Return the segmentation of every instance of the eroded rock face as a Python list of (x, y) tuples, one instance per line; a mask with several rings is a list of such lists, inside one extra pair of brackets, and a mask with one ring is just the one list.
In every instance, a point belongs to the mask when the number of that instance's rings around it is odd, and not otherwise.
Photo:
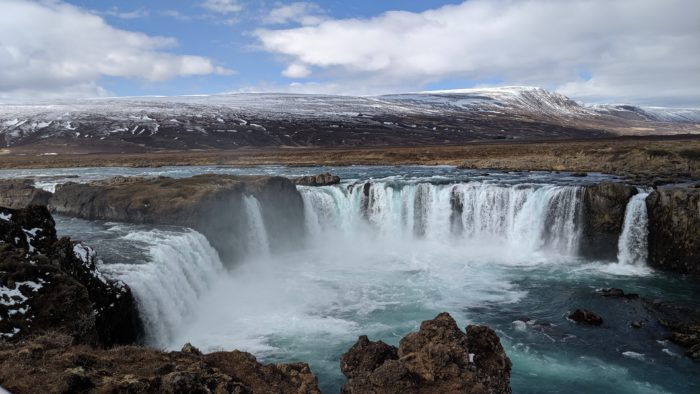
[(658, 269), (700, 276), (700, 189), (681, 187), (661, 187), (652, 192), (646, 199), (649, 221), (649, 264)]
[(31, 205), (47, 205), (52, 194), (44, 190), (35, 188), (32, 181), (27, 179), (2, 179), (0, 182), (0, 206), (15, 209), (25, 208)]
[(103, 346), (135, 343), (142, 335), (142, 327), (131, 291), (125, 284), (105, 279), (95, 267), (95, 253), (89, 247), (66, 238), (57, 239), (53, 219), (45, 207), (34, 206), (21, 210), (0, 208), (0, 340), (14, 341), (49, 330), (62, 332), (70, 336), (75, 343)]
[(308, 365), (301, 363), (292, 364), (262, 365), (250, 354), (238, 351), (203, 354), (191, 346), (183, 351), (166, 353), (151, 348), (135, 347), (118, 347), (107, 350), (71, 345), (71, 338), (62, 334), (51, 333), (46, 335), (14, 344), (0, 344), (0, 386), (14, 393), (44, 392), (49, 393), (99, 392), (148, 393), (250, 393), (319, 394), (316, 377), (311, 373)]
[(616, 259), (619, 237), (622, 232), (626, 207), (631, 197), (638, 193), (637, 188), (625, 184), (610, 182), (604, 182), (599, 184), (586, 187), (583, 196), (583, 231), (580, 252), (583, 257), (608, 260), (612, 261)]
[(284, 250), (293, 248), (299, 245), (304, 234), (303, 200), (294, 184), (285, 177), (251, 176), (200, 175), (185, 179), (159, 178), (133, 178), (117, 177), (104, 181), (87, 184), (69, 183), (58, 186), (50, 204), (52, 211), (65, 215), (93, 220), (108, 220), (135, 223), (145, 223), (179, 225), (192, 228), (204, 234), (220, 254), (224, 262), (233, 262), (246, 253), (248, 224), (245, 196), (253, 196), (260, 203), (262, 215), (269, 238), (276, 241), (270, 246), (274, 250)]
[(344, 394), (365, 393), (511, 393), (509, 382), (511, 364), (502, 347), (499, 338), (490, 328), (483, 326), (468, 326), (466, 332), (461, 331), (452, 317), (446, 313), (442, 313), (432, 320), (424, 321), (418, 332), (410, 333), (401, 340), (398, 349), (380, 341), (372, 342), (365, 336), (360, 337), (357, 342), (341, 359), (341, 370), (349, 381), (340, 389)]
[(331, 174), (327, 172), (314, 176), (306, 176), (300, 177), (293, 179), (294, 184), (298, 185), (307, 186), (325, 186), (339, 184), (340, 182), (340, 177)]
[(603, 319), (595, 313), (589, 310), (585, 309), (577, 309), (568, 317), (578, 323), (596, 326), (599, 326), (603, 324)]

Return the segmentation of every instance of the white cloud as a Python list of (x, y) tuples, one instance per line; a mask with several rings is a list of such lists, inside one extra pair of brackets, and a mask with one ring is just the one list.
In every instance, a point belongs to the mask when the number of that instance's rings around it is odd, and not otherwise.
[[(505, 84), (530, 84), (559, 90), (574, 97), (595, 101), (621, 101), (700, 106), (700, 0), (577, 0), (565, 1), (539, 0), (471, 0), (419, 13), (396, 11), (368, 19), (327, 20), (316, 25), (281, 30), (261, 29), (256, 34), (264, 50), (285, 56), (290, 62), (283, 75), (293, 77), (299, 70), (317, 70), (321, 77), (350, 89), (359, 86), (364, 90), (386, 91), (419, 89), (434, 82), (464, 80), (468, 84), (496, 80)], [(590, 73), (591, 78), (581, 79), (581, 72)]]
[(120, 11), (117, 7), (113, 7), (106, 11), (96, 11), (95, 13), (99, 15), (111, 16), (123, 19), (135, 19), (144, 18), (149, 16), (149, 10), (140, 9), (131, 11)]
[(243, 7), (235, 0), (205, 0), (199, 5), (202, 7), (210, 11), (222, 14), (226, 14), (235, 13), (241, 11)]
[(97, 85), (102, 76), (136, 78), (152, 81), (160, 81), (180, 76), (212, 74), (226, 74), (231, 72), (216, 65), (206, 57), (172, 54), (162, 50), (176, 45), (175, 40), (117, 29), (109, 25), (100, 17), (74, 6), (58, 1), (37, 2), (22, 0), (1, 0), (0, 5), (0, 96), (79, 96), (103, 94), (104, 90)]
[(311, 71), (306, 65), (302, 64), (292, 63), (282, 72), (282, 75), (291, 78), (304, 78), (310, 75)]
[(297, 23), (303, 25), (316, 25), (327, 19), (322, 9), (317, 4), (308, 2), (295, 2), (293, 3), (284, 5), (280, 5), (272, 9), (263, 19), (263, 23), (272, 25), (277, 24)]

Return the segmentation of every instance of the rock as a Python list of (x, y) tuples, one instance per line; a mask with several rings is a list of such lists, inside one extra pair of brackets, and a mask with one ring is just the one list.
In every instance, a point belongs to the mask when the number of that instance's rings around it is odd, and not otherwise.
[(20, 393), (31, 392), (61, 393), (66, 392), (123, 392), (146, 393), (264, 393), (319, 394), (316, 378), (305, 363), (296, 364), (262, 365), (250, 354), (237, 351), (203, 354), (195, 352), (163, 352), (155, 349), (142, 347), (117, 347), (107, 350), (71, 344), (72, 339), (68, 336), (56, 332), (15, 343), (0, 343), (0, 386), (12, 392)]
[(50, 192), (33, 187), (33, 181), (26, 179), (0, 179), (0, 206), (15, 209), (25, 208), (31, 205), (47, 205), (49, 200), (52, 195)]
[(594, 259), (601, 259), (613, 261), (617, 258), (617, 251), (619, 237), (622, 231), (626, 206), (631, 197), (638, 193), (636, 188), (625, 184), (609, 182), (605, 182), (584, 188), (582, 216), (583, 224), (582, 239), (580, 254), (584, 257)]
[(200, 355), (203, 353), (202, 352), (191, 344), (190, 343), (186, 343), (181, 350), (181, 352), (186, 353), (198, 355)]
[(630, 323), (631, 327), (636, 328), (641, 328), (643, 324), (641, 321), (634, 321)]
[(648, 239), (649, 257), (649, 264), (656, 269), (700, 276), (700, 189), (685, 187), (659, 187), (646, 198), (649, 221), (649, 235)]
[(349, 381), (340, 389), (343, 394), (369, 393), (511, 393), (509, 384), (511, 364), (502, 347), (499, 338), (490, 328), (483, 326), (468, 326), (466, 332), (461, 331), (450, 314), (442, 313), (434, 319), (423, 322), (419, 331), (408, 334), (401, 341), (398, 349), (380, 341), (372, 342), (365, 336), (360, 337), (355, 345), (342, 356), (340, 368)]
[(639, 295), (634, 293), (625, 293), (622, 289), (616, 288), (607, 288), (609, 289), (604, 289), (600, 290), (600, 294), (604, 296), (604, 297), (615, 298), (619, 298), (634, 299), (639, 298)]
[(180, 179), (164, 178), (133, 178), (117, 177), (104, 181), (87, 184), (69, 183), (58, 186), (50, 202), (51, 211), (64, 215), (93, 220), (105, 220), (138, 223), (166, 224), (190, 227), (202, 233), (219, 253), (224, 263), (231, 263), (239, 259), (247, 253), (248, 222), (245, 196), (254, 196), (261, 207), (263, 220), (270, 239), (274, 239), (275, 243), (269, 246), (274, 250), (290, 250), (301, 244), (305, 230), (302, 198), (295, 185), (286, 178), (261, 176), (199, 175), (189, 178)]
[(574, 172), (570, 174), (572, 175), (570, 176), (575, 177), (586, 177), (589, 175), (585, 172)]
[(294, 184), (298, 185), (307, 186), (323, 186), (339, 184), (340, 182), (340, 177), (331, 174), (327, 172), (314, 176), (304, 176), (296, 178), (292, 180)]
[(46, 207), (32, 206), (22, 210), (0, 209), (0, 339), (15, 341), (49, 330), (60, 330), (69, 335), (75, 343), (103, 346), (134, 343), (139, 340), (143, 332), (135, 301), (129, 287), (122, 283), (105, 279), (95, 267), (95, 254), (89, 247), (66, 238), (57, 239), (54, 221)]
[(603, 319), (592, 311), (585, 309), (577, 309), (573, 314), (569, 315), (569, 319), (570, 319), (576, 322), (590, 325), (599, 326), (603, 324)]

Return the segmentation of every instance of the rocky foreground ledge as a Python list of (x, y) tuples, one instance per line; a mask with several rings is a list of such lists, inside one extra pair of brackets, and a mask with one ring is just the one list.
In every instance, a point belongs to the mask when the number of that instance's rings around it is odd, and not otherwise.
[(91, 248), (68, 238), (57, 238), (54, 221), (46, 207), (33, 206), (25, 209), (17, 210), (0, 207), (0, 340), (13, 341), (42, 333), (48, 330), (59, 331), (65, 334), (75, 343), (98, 346), (138, 343), (143, 331), (132, 293), (126, 284), (104, 278), (96, 268), (95, 254)]

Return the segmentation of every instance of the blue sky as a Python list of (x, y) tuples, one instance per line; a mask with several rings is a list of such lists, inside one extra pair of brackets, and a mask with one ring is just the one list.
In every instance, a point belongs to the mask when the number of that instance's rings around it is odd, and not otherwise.
[[(295, 2), (265, 1), (239, 1), (243, 11), (221, 15), (203, 8), (198, 1), (182, 0), (67, 0), (72, 4), (101, 15), (109, 24), (122, 29), (176, 38), (178, 45), (170, 50), (174, 53), (202, 55), (212, 59), (218, 64), (235, 71), (232, 75), (212, 75), (183, 77), (161, 82), (150, 82), (142, 79), (102, 77), (99, 84), (116, 95), (161, 95), (206, 94), (277, 86), (291, 84), (296, 79), (283, 77), (281, 73), (287, 65), (275, 55), (258, 49), (258, 44), (251, 35), (256, 29), (267, 26), (261, 21), (274, 7)], [(316, 1), (322, 14), (332, 18), (365, 18), (375, 16), (387, 11), (398, 10), (420, 12), (447, 4), (460, 3), (453, 1), (425, 0), (418, 1), (385, 0), (381, 1), (355, 0), (351, 1)], [(463, 87), (474, 84), (464, 81), (447, 81), (434, 86), (438, 88)], [(295, 26), (294, 22), (276, 25), (275, 28)], [(172, 17), (173, 10), (190, 19)]]
[(346, 94), (372, 94), (423, 90), (514, 85), (533, 85), (555, 90), (581, 101), (700, 107), (700, 2), (693, 0), (453, 0), (255, 1), (241, 0), (1, 0), (0, 5), (0, 100), (98, 96), (171, 95), (264, 91)]

